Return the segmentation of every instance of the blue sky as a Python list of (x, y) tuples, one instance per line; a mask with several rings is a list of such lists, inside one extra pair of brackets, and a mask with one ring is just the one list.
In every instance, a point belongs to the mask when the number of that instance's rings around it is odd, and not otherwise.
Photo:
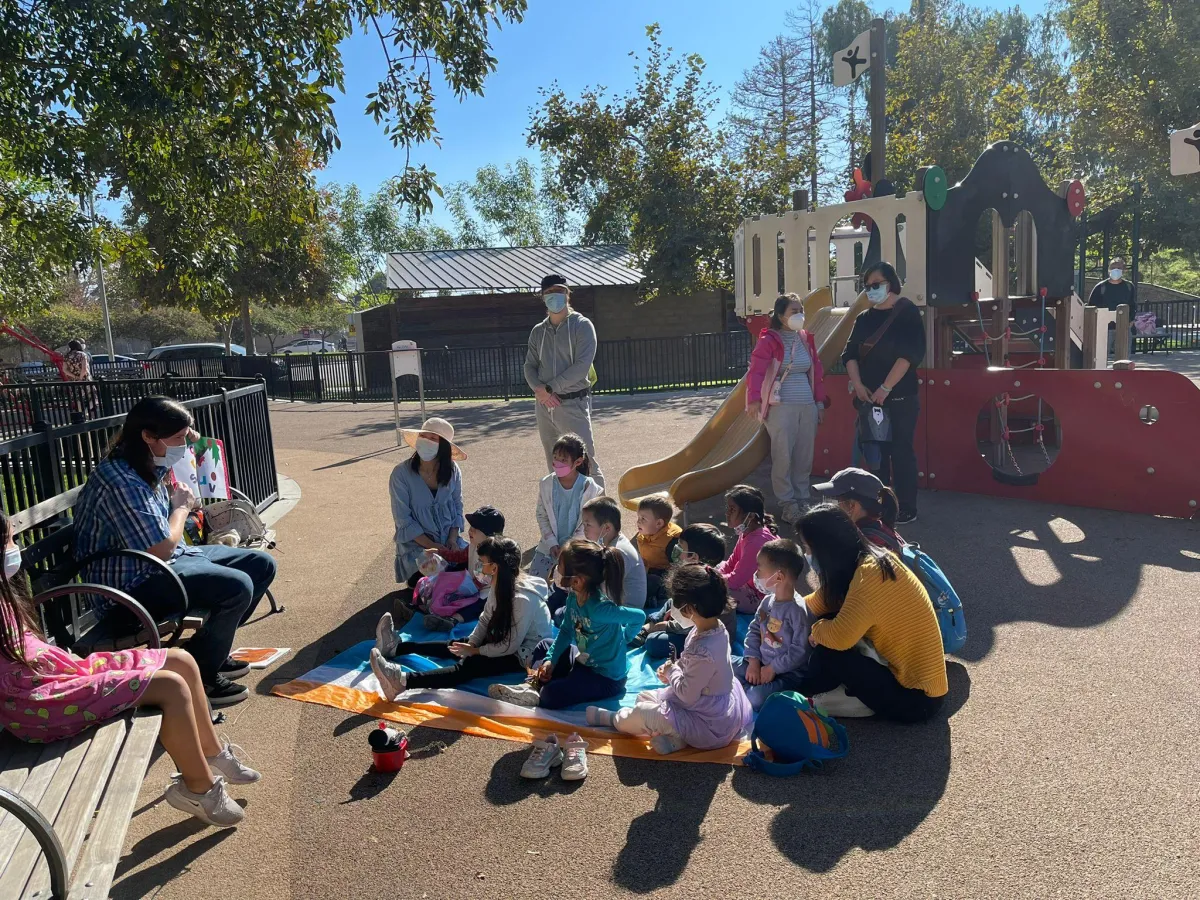
[[(484, 95), (459, 102), (444, 88), (440, 94), (436, 120), (443, 142), (441, 150), (430, 144), (415, 151), (414, 160), (428, 164), (443, 185), (472, 177), (479, 166), (511, 162), (523, 155), (538, 156), (524, 141), (531, 108), (539, 104), (538, 90), (556, 80), (569, 96), (576, 96), (587, 86), (603, 85), (618, 93), (633, 85), (631, 51), (645, 51), (645, 26), (656, 21), (662, 26), (664, 44), (682, 53), (698, 52), (707, 64), (707, 75), (724, 97), (745, 68), (752, 64), (761, 45), (784, 29), (785, 12), (795, 6), (794, 0), (610, 0), (594, 3), (575, 0), (531, 0), (524, 22), (493, 34), (493, 52), (499, 67), (486, 83)], [(320, 175), (321, 182), (355, 183), (367, 194), (403, 167), (403, 154), (384, 137), (382, 129), (363, 113), (366, 94), (374, 89), (383, 71), (382, 51), (375, 36), (358, 35), (344, 44), (346, 94), (338, 99), (335, 109), (343, 145)], [(1045, 0), (1021, 4), (1029, 15), (1043, 10)], [(998, 2), (975, 4), (986, 7), (1010, 5)], [(887, 6), (908, 9), (906, 2)]]
[[(794, 0), (613, 0), (595, 3), (572, 0), (531, 0), (524, 22), (493, 34), (493, 52), (499, 67), (486, 83), (483, 97), (472, 96), (459, 103), (447, 89), (440, 93), (436, 120), (443, 142), (441, 149), (428, 145), (415, 151), (414, 160), (428, 164), (443, 185), (470, 178), (481, 165), (510, 163), (525, 154), (536, 159), (538, 152), (525, 144), (531, 108), (539, 103), (539, 90), (556, 80), (569, 96), (576, 96), (587, 86), (602, 85), (617, 93), (633, 85), (631, 51), (645, 51), (645, 26), (656, 21), (662, 26), (664, 44), (682, 53), (698, 52), (707, 64), (707, 75), (724, 96), (766, 41), (783, 29), (785, 12), (794, 6)], [(322, 182), (357, 183), (366, 194), (402, 169), (404, 157), (362, 111), (383, 70), (382, 52), (375, 36), (358, 35), (343, 45), (346, 91), (335, 106), (342, 146), (319, 177)]]

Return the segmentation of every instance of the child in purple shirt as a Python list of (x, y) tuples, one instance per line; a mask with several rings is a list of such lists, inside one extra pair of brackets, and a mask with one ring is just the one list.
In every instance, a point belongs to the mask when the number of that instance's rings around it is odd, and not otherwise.
[(586, 711), (588, 725), (612, 727), (627, 734), (649, 737), (652, 748), (665, 755), (690, 746), (700, 749), (715, 749), (733, 742), (752, 721), (752, 712), (740, 682), (733, 676), (729, 635), (720, 619), (729, 601), (724, 579), (712, 566), (685, 564), (674, 567), (668, 575), (672, 618), (690, 629), (680, 659), (663, 662), (656, 674), (666, 688), (640, 692), (634, 706), (615, 712), (591, 705)]
[(755, 581), (765, 596), (749, 626), (744, 643), (744, 657), (735, 664), (735, 672), (743, 684), (752, 707), (757, 711), (769, 695), (778, 691), (792, 689), (799, 681), (799, 672), (806, 662), (809, 651), (810, 616), (795, 588), (804, 573), (805, 560), (795, 543), (786, 539), (776, 539), (766, 543), (758, 553)]

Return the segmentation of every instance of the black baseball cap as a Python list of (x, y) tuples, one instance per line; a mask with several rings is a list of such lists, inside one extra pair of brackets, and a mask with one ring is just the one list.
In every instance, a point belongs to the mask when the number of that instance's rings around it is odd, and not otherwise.
[(503, 515), (495, 508), (491, 506), (483, 506), (473, 512), (466, 514), (465, 518), (470, 526), (490, 537), (502, 534), (505, 527), (505, 520)]
[(872, 500), (876, 499), (884, 486), (880, 479), (871, 473), (860, 468), (852, 467), (838, 471), (829, 482), (811, 485), (813, 489), (826, 496), (837, 497), (851, 496)]
[(541, 280), (541, 289), (544, 293), (548, 288), (559, 286), (568, 287), (568, 283), (565, 277), (559, 274), (548, 274)]

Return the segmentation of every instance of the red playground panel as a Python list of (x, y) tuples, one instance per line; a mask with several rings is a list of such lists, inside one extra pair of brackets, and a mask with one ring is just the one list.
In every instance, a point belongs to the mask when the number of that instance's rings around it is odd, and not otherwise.
[[(1183, 518), (1195, 517), (1200, 505), (1200, 389), (1182, 374), (1162, 371), (1135, 371), (1028, 369), (958, 370), (920, 370), (922, 410), (916, 441), (920, 487)], [(979, 414), (1003, 394), (1018, 396), (1036, 395), (1053, 409), (1053, 420), (1061, 434), (1061, 442), (1049, 468), (1039, 474), (1035, 484), (1017, 485), (998, 481), (977, 443)], [(813, 476), (824, 476), (850, 464), (855, 416), (846, 388), (846, 376), (828, 376), (825, 382), (833, 403), (818, 434)]]

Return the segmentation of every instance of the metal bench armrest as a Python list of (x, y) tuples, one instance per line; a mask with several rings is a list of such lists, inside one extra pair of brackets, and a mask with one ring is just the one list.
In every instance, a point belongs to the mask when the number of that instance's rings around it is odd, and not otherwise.
[(188, 608), (188, 597), (186, 589), (177, 572), (166, 562), (148, 552), (130, 549), (122, 548), (118, 549), (102, 550), (88, 556), (75, 564), (74, 570), (76, 574), (80, 573), (88, 566), (95, 562), (108, 557), (118, 556), (127, 557), (145, 563), (155, 570), (154, 574), (166, 574), (178, 594), (181, 612)]
[(69, 876), (65, 854), (61, 843), (51, 824), (36, 807), (16, 793), (0, 788), (0, 809), (8, 811), (34, 835), (43, 852), (50, 872), (51, 894), (52, 898), (63, 898), (67, 896)]
[[(146, 629), (149, 636), (148, 642), (152, 648), (160, 648), (161, 644), (158, 625), (145, 608), (136, 600), (126, 593), (117, 589), (90, 583), (70, 583), (46, 590), (31, 599), (35, 606), (59, 598), (83, 594), (102, 597), (112, 601), (130, 610)], [(75, 635), (75, 640), (79, 640), (79, 636)]]

